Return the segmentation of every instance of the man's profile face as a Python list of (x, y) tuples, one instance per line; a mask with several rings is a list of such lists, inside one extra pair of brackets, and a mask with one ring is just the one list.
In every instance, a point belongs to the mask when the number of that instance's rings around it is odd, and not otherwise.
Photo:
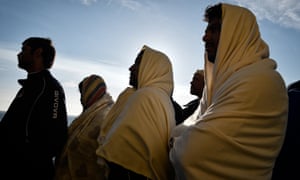
[(197, 73), (195, 73), (191, 82), (190, 92), (192, 95), (201, 96), (203, 91), (204, 85), (204, 78), (201, 74)]
[(218, 47), (221, 30), (221, 20), (216, 18), (214, 18), (210, 20), (209, 21), (203, 37), (203, 41), (205, 42), (205, 50), (208, 56), (208, 60), (213, 63), (215, 62), (216, 55)]
[(32, 51), (30, 46), (29, 46), (25, 44), (22, 47), (21, 53), (20, 51), (17, 56), (18, 58), (18, 66), (21, 68), (26, 70), (32, 66), (34, 62), (33, 62), (34, 60)]
[(135, 88), (139, 87), (138, 86), (138, 77), (139, 67), (142, 59), (143, 53), (145, 51), (141, 51), (136, 58), (134, 64), (129, 68), (130, 72), (130, 79), (129, 84), (133, 86)]

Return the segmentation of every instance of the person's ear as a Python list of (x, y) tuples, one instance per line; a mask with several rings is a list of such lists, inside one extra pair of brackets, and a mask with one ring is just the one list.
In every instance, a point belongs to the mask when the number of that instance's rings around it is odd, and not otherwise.
[(34, 52), (34, 56), (38, 58), (40, 58), (42, 55), (43, 49), (41, 48), (37, 48)]

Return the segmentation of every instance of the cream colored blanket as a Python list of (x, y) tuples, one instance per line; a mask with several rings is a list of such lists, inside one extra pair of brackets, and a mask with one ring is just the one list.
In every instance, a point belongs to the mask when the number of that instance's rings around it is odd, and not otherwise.
[(68, 130), (69, 135), (68, 140), (61, 155), (60, 159), (57, 160), (55, 180), (82, 180), (99, 179), (97, 180), (105, 179), (105, 169), (97, 164), (97, 157), (95, 152), (98, 146), (97, 139), (99, 132), (101, 126), (106, 115), (109, 111), (114, 103), (111, 96), (106, 93), (101, 99), (97, 101), (79, 115), (71, 124)]
[(210, 64), (206, 58), (205, 67), (206, 86), (204, 96), (201, 101), (201, 112), (198, 121), (195, 125), (190, 126), (179, 136), (174, 139), (173, 147), (170, 152), (170, 158), (176, 171), (177, 179), (183, 179), (194, 180), (198, 179), (213, 180), (223, 179), (258, 180), (266, 180), (271, 178), (273, 164), (282, 144), (287, 120), (287, 96), (284, 82), (280, 75), (276, 70), (276, 62), (270, 59), (268, 47), (260, 37), (259, 30), (254, 15), (246, 9), (226, 4), (222, 4), (222, 10), (223, 18), (222, 23), (222, 27), (217, 56), (215, 64)]
[(96, 152), (100, 159), (102, 158), (120, 165), (125, 168), (147, 177), (150, 179), (163, 180), (172, 179), (173, 175), (173, 170), (168, 157), (168, 141), (172, 129), (175, 125), (174, 110), (170, 99), (173, 88), (173, 75), (171, 63), (166, 55), (144, 46), (145, 51), (139, 68), (138, 81), (138, 89), (125, 98), (115, 105), (119, 111), (115, 112), (111, 111), (110, 117), (107, 121), (103, 131), (101, 131), (99, 138), (99, 146)]

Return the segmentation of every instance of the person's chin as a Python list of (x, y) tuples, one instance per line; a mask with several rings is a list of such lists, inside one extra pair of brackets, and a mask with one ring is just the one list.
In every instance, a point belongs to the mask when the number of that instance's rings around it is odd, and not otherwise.
[(208, 61), (212, 63), (216, 62), (215, 61), (215, 56), (208, 56)]
[(130, 79), (129, 84), (129, 85), (134, 86), (135, 84), (135, 82), (134, 81)]
[(18, 67), (22, 69), (24, 69), (24, 65), (20, 64), (18, 64)]

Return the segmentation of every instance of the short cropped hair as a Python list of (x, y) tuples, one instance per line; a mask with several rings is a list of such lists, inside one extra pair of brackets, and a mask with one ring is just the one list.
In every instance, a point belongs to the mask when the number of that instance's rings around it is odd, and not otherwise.
[(23, 45), (26, 45), (31, 47), (31, 52), (33, 53), (36, 49), (41, 48), (43, 49), (42, 54), (44, 67), (48, 69), (52, 67), (53, 63), (54, 63), (55, 55), (56, 52), (54, 47), (52, 44), (52, 43), (51, 39), (39, 37), (31, 37), (27, 39), (23, 42)]
[(198, 74), (203, 76), (204, 74), (204, 70), (202, 69), (197, 69), (195, 73), (193, 74)]
[(222, 4), (220, 3), (212, 6), (208, 6), (205, 11), (204, 17), (204, 21), (209, 22), (213, 19), (217, 18), (218, 19), (222, 20)]
[(289, 84), (287, 89), (289, 90), (296, 89), (300, 90), (300, 80), (299, 80), (297, 81), (296, 81), (292, 83), (290, 85)]

